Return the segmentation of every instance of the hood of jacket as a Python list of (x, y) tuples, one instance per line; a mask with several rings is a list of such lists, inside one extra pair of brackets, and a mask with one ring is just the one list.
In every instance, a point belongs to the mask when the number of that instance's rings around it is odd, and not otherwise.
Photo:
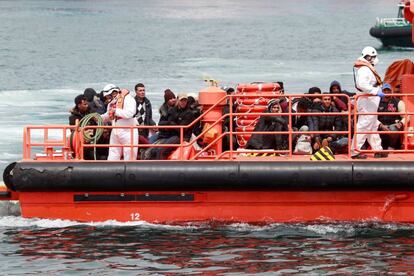
[(332, 81), (330, 85), (329, 92), (332, 93), (332, 87), (334, 86), (338, 86), (340, 91), (342, 91), (341, 85), (338, 81), (334, 80), (335, 81)]

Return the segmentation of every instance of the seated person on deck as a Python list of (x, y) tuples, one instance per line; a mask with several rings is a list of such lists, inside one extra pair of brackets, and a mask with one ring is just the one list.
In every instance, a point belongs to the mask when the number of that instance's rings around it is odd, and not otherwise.
[[(160, 127), (165, 126), (184, 125), (188, 125), (195, 120), (195, 116), (193, 111), (188, 104), (188, 97), (186, 93), (180, 93), (178, 96), (177, 103), (173, 108), (169, 109), (168, 114), (166, 120), (160, 121), (159, 126), (158, 140), (154, 144), (180, 144), (180, 128), (173, 129), (173, 128), (164, 129)], [(148, 148), (142, 155), (142, 159), (148, 160), (149, 159), (166, 159), (170, 153), (171, 153), (177, 148), (175, 147), (168, 148), (164, 147), (158, 147), (154, 146), (153, 148)], [(188, 142), (190, 140), (192, 133), (192, 128), (185, 128), (184, 131), (184, 135), (183, 140)]]
[[(288, 147), (288, 135), (278, 134), (263, 134), (253, 133), (248, 142), (246, 146), (247, 149), (263, 149), (286, 150)], [(254, 129), (254, 131), (288, 131), (288, 126), (287, 117), (279, 115), (271, 116), (262, 115), (259, 120)], [(268, 106), (266, 113), (282, 113), (282, 109), (278, 99), (273, 99), (269, 101)]]
[[(319, 150), (323, 146), (329, 146), (334, 153), (345, 153), (348, 148), (348, 138), (341, 135), (335, 134), (312, 134), (313, 138), (313, 150), (315, 151)], [(341, 115), (336, 115), (326, 116), (320, 115), (316, 115), (311, 117), (310, 124), (310, 131), (341, 131), (344, 129), (342, 125), (343, 120)], [(322, 94), (322, 104), (315, 107), (311, 112), (320, 113), (326, 113), (331, 112), (335, 113), (339, 112), (337, 108), (332, 105), (332, 97), (328, 93)]]
[[(410, 116), (407, 116), (407, 121), (405, 115), (378, 115), (378, 120), (380, 121), (379, 130), (384, 131), (404, 131), (404, 126), (409, 119)], [(382, 98), (379, 104), (378, 112), (393, 112), (400, 113), (405, 112), (405, 104), (403, 100), (398, 97), (391, 97), (387, 96)], [(401, 148), (401, 141), (404, 134), (380, 134), (383, 149), (387, 149), (392, 150)], [(393, 94), (392, 88), (390, 84), (386, 83), (383, 86), (383, 92), (387, 95)], [(399, 85), (397, 85), (395, 91), (394, 89), (394, 94), (400, 94)]]

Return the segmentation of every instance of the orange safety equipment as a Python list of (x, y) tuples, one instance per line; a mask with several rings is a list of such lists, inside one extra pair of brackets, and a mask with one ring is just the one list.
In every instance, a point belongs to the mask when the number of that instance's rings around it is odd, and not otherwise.
[[(378, 87), (379, 85), (380, 87), (383, 83), (380, 76), (374, 67), (371, 63), (365, 60), (358, 59), (355, 63), (354, 66), (354, 68), (359, 68), (365, 66), (366, 66), (371, 70), (374, 75), (376, 79)], [(360, 91), (361, 91), (357, 86), (356, 88)]]
[(270, 91), (280, 91), (281, 89), (280, 85), (277, 83), (253, 83), (249, 84), (239, 84), (237, 87), (237, 92), (251, 92)]
[[(261, 115), (251, 115), (248, 113), (261, 113), (267, 110), (268, 101), (272, 99), (277, 98), (283, 95), (281, 87), (278, 83), (252, 83), (250, 84), (239, 84), (236, 89), (235, 98), (236, 108), (235, 112), (240, 113), (244, 113), (247, 115), (239, 115), (235, 118), (236, 126), (236, 131), (253, 131), (256, 124), (260, 116)], [(242, 149), (246, 144), (252, 134), (238, 134), (236, 137), (239, 145)]]
[[(114, 101), (110, 103), (109, 110), (109, 117), (112, 119), (114, 119), (115, 111), (115, 108), (123, 109), (124, 105), (125, 98), (130, 92), (126, 89), (121, 89)], [(117, 120), (121, 118), (117, 117), (116, 116), (115, 120)]]

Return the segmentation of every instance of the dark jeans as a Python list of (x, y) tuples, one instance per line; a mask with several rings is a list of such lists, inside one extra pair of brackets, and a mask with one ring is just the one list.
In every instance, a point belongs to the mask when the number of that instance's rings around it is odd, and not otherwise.
[[(401, 147), (401, 134), (397, 134), (399, 133), (395, 134), (380, 134), (381, 142), (383, 149), (389, 149), (390, 147), (393, 149), (400, 149)], [(394, 124), (390, 125), (387, 127), (391, 130), (389, 131), (399, 131), (399, 129)]]
[(347, 153), (348, 149), (348, 137), (342, 137), (329, 143), (329, 145), (334, 153), (337, 154), (343, 153)]

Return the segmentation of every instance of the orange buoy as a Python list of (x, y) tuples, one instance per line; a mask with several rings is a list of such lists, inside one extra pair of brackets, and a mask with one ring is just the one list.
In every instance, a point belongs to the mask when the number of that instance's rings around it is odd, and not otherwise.
[(265, 105), (240, 105), (238, 106), (237, 107), (237, 112), (240, 113), (259, 113), (264, 112), (267, 108), (267, 106)]
[(237, 87), (237, 91), (240, 92), (248, 92), (267, 91), (280, 91), (281, 89), (280, 85), (277, 83), (252, 83), (250, 84), (239, 84)]

